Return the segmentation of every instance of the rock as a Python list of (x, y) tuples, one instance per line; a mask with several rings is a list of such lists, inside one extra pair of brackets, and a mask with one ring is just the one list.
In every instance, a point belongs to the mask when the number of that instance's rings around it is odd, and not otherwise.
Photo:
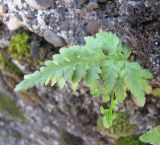
[(83, 4), (87, 2), (87, 0), (79, 0), (80, 3)]
[(4, 38), (0, 39), (0, 48), (4, 48), (8, 47), (9, 43), (9, 40), (7, 38)]
[(87, 9), (93, 10), (91, 9), (97, 9), (98, 7), (98, 2), (97, 4), (96, 0), (92, 0), (94, 1), (89, 1), (88, 6), (87, 4)]
[(52, 6), (53, 0), (25, 0), (28, 5), (35, 9), (39, 9), (38, 10), (42, 9), (46, 9)]
[(99, 24), (96, 22), (89, 22), (86, 27), (86, 30), (88, 34), (93, 34), (97, 33), (99, 28)]
[(148, 8), (153, 7), (157, 5), (157, 6), (160, 5), (160, 1), (158, 0), (146, 0), (144, 3), (144, 5)]
[(24, 7), (23, 6), (22, 1), (20, 0), (14, 0), (13, 2), (16, 7), (17, 5), (20, 10)]
[(158, 108), (155, 106), (157, 105), (149, 104), (148, 103), (147, 108), (148, 112), (152, 115), (157, 115), (159, 112)]
[(105, 3), (111, 0), (97, 0), (98, 3)]
[(105, 3), (109, 1), (112, 1), (110, 0), (97, 0), (98, 3)]
[(66, 42), (65, 41), (61, 36), (57, 35), (54, 31), (50, 30), (45, 30), (44, 35), (45, 40), (52, 44), (56, 47), (60, 47), (58, 48), (65, 46)]
[(4, 12), (3, 7), (4, 6), (0, 5), (0, 17), (3, 17), (4, 16)]
[(21, 22), (19, 18), (16, 16), (11, 16), (9, 19), (8, 23), (7, 24), (9, 30), (13, 31), (17, 29), (21, 26)]
[(70, 25), (71, 25), (69, 20), (64, 21), (60, 26), (60, 29), (63, 30), (69, 30), (70, 29)]

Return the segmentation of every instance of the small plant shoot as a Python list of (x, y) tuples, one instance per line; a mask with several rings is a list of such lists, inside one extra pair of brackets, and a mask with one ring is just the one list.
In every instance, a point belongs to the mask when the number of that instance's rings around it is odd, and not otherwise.
[(152, 78), (152, 74), (148, 71), (144, 69), (136, 62), (132, 62), (128, 59), (131, 53), (128, 45), (122, 42), (122, 39), (119, 38), (114, 34), (110, 32), (98, 32), (95, 37), (88, 36), (84, 38), (86, 43), (85, 45), (81, 46), (77, 45), (68, 47), (61, 48), (59, 54), (53, 55), (53, 59), (45, 62), (45, 66), (41, 67), (40, 70), (28, 75), (24, 76), (24, 80), (16, 86), (15, 90), (20, 91), (25, 90), (34, 86), (38, 84), (44, 84), (46, 85), (50, 83), (52, 87), (56, 83), (62, 88), (67, 80), (71, 82), (73, 91), (74, 89), (75, 91), (80, 80), (83, 80), (85, 85), (90, 88), (90, 91), (93, 96), (102, 96), (104, 103), (110, 102), (110, 107), (111, 108), (107, 109), (101, 106), (100, 110), (103, 115), (103, 123), (106, 128), (110, 127), (112, 124), (112, 122), (115, 118), (116, 114), (114, 111), (115, 107), (124, 100), (127, 95), (127, 91), (130, 91), (136, 99), (137, 104), (140, 106), (144, 106), (145, 102), (145, 93), (150, 86), (148, 80)]

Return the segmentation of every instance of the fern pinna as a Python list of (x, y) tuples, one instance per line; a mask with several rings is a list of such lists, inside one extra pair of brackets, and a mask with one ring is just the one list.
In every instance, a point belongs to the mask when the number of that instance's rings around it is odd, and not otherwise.
[(155, 145), (160, 145), (160, 125), (157, 125), (157, 126), (151, 129), (142, 135), (141, 134), (140, 139), (142, 142), (149, 143)]
[(15, 87), (15, 91), (25, 90), (32, 87), (37, 84), (47, 84), (51, 83), (52, 87), (56, 83), (61, 87), (63, 87), (66, 81), (69, 80), (72, 82), (72, 87), (74, 91), (77, 88), (78, 82), (83, 79), (86, 86), (90, 88), (91, 93), (95, 96), (102, 96), (104, 102), (110, 101), (110, 108), (106, 109), (102, 107), (100, 109), (103, 116), (104, 127), (110, 127), (115, 116), (114, 110), (117, 104), (125, 99), (126, 95), (126, 91), (128, 90), (135, 96), (137, 101), (140, 106), (143, 106), (145, 102), (145, 91), (149, 86), (147, 79), (152, 79), (152, 74), (146, 70), (142, 69), (138, 63), (134, 62), (130, 62), (128, 59), (131, 52), (127, 44), (124, 44), (121, 39), (114, 34), (110, 32), (98, 32), (95, 37), (88, 36), (84, 38), (86, 43), (83, 47), (78, 45), (67, 48), (61, 48), (59, 54), (53, 55), (53, 59), (45, 62), (45, 66), (40, 68), (40, 70), (33, 73), (25, 76), (23, 81)]

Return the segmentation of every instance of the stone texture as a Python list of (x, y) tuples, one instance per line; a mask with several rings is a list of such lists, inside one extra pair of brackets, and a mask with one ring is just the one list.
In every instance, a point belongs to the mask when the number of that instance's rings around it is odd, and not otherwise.
[(99, 28), (99, 24), (96, 22), (89, 22), (86, 27), (86, 30), (88, 34), (93, 34), (97, 33)]
[(44, 35), (45, 40), (52, 44), (56, 47), (63, 47), (65, 45), (65, 41), (62, 37), (58, 35), (52, 30), (45, 30)]
[(9, 30), (13, 31), (17, 29), (21, 26), (21, 22), (17, 16), (11, 16), (9, 19), (8, 23), (7, 24)]
[(0, 16), (1, 18), (4, 14), (2, 5), (0, 5)]
[(93, 9), (97, 9), (98, 7), (98, 3), (96, 2), (92, 2), (92, 1), (88, 3), (87, 8), (88, 9), (92, 10)]
[(98, 3), (104, 3), (112, 0), (97, 0)]
[(50, 7), (51, 7), (51, 6), (53, 2), (53, 0), (25, 0), (27, 4), (31, 6), (32, 8), (37, 9), (46, 9)]
[(24, 7), (23, 6), (22, 0), (14, 0), (14, 5), (17, 5), (20, 10)]
[(148, 112), (152, 115), (156, 115), (160, 112), (159, 111), (156, 105), (152, 104), (148, 104), (147, 107)]

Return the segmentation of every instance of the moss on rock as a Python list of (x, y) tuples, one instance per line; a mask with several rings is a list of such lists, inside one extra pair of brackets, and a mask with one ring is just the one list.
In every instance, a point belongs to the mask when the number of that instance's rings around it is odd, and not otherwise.
[(17, 119), (24, 120), (25, 118), (22, 114), (19, 109), (16, 105), (15, 101), (10, 97), (6, 96), (0, 96), (0, 112), (4, 113), (5, 114), (9, 114)]
[(41, 38), (32, 34), (30, 34), (26, 32), (21, 32), (23, 33), (16, 33), (16, 34), (12, 36), (10, 43), (8, 47), (8, 52), (11, 57), (12, 58), (16, 60), (23, 65), (30, 69), (32, 69), (34, 70), (37, 65), (42, 64), (43, 64), (44, 60), (46, 60), (46, 58), (51, 58), (53, 53), (53, 51), (51, 51), (52, 47), (50, 44), (42, 42), (45, 40)]
[(3, 71), (11, 73), (17, 76), (19, 76), (21, 73), (17, 67), (13, 64), (10, 62), (9, 61), (0, 50), (0, 69)]
[(160, 97), (160, 87), (153, 89), (151, 93), (152, 95), (156, 97)]
[(136, 128), (136, 125), (130, 123), (128, 119), (127, 114), (123, 113), (117, 113), (115, 120), (113, 122), (112, 126), (109, 128), (108, 129), (103, 126), (103, 123), (102, 118), (99, 119), (97, 124), (97, 128), (103, 135), (107, 135), (107, 136), (112, 138), (114, 139), (118, 139), (118, 138), (127, 136), (133, 134)]
[(18, 33), (12, 36), (9, 46), (9, 49), (8, 50), (11, 56), (12, 57), (17, 60), (19, 61), (23, 61), (25, 59), (29, 59), (31, 58), (30, 47), (30, 37), (28, 33), (24, 32), (22, 33)]
[(59, 140), (61, 144), (62, 145), (84, 145), (84, 144), (83, 140), (79, 137), (72, 134), (66, 131), (63, 131), (59, 139)]
[(122, 137), (117, 140), (116, 145), (145, 145), (145, 143), (143, 143), (137, 138), (139, 137), (133, 136), (125, 136), (127, 137)]

